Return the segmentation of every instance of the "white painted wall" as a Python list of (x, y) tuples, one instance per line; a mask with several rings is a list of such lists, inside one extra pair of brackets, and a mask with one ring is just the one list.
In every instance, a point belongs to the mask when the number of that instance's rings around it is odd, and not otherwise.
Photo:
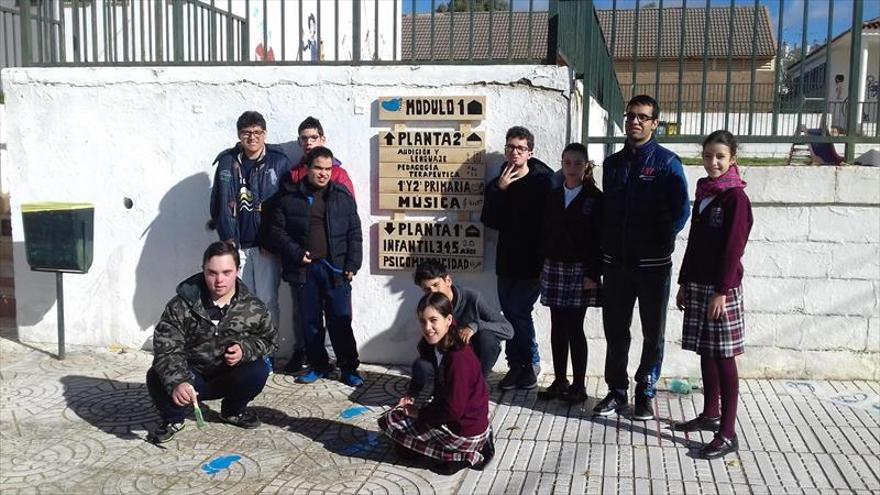
[[(25, 261), (20, 212), (22, 202), (49, 200), (93, 202), (96, 206), (95, 262), (89, 275), (66, 275), (67, 338), (70, 344), (142, 346), (177, 282), (197, 270), (202, 249), (217, 236), (205, 228), (212, 159), (218, 150), (235, 142), (234, 120), (245, 109), (261, 110), (269, 122), (270, 141), (289, 140), (306, 114), (320, 117), (328, 133), (328, 145), (342, 158), (354, 182), (367, 237), (365, 266), (354, 282), (355, 330), (364, 362), (407, 363), (412, 359), (418, 334), (413, 313), (419, 295), (408, 272), (378, 272), (373, 256), (377, 232), (372, 225), (391, 213), (376, 210), (376, 133), (390, 125), (374, 119), (376, 98), (390, 95), (471, 94), (488, 96), (487, 120), (477, 128), (488, 132), (488, 178), (498, 174), (504, 131), (513, 124), (527, 124), (536, 134), (536, 155), (553, 165), (564, 147), (570, 109), (568, 72), (565, 68), (525, 66), (488, 67), (317, 67), (16, 69), (5, 72), (7, 165), (12, 194), (16, 295), (20, 338), (30, 342), (55, 342), (54, 276), (30, 271)], [(746, 255), (747, 352), (741, 360), (742, 375), (880, 379), (880, 196), (880, 170), (861, 167), (746, 168), (744, 172), (757, 220)], [(669, 310), (666, 375), (698, 374), (698, 357), (680, 350), (681, 316), (676, 310)], [(589, 373), (601, 374), (605, 348), (599, 310), (591, 309), (586, 324), (590, 348)], [(548, 310), (539, 306), (535, 313), (545, 369), (550, 369)], [(455, 277), (495, 300), (494, 276), (491, 272)], [(290, 307), (282, 306), (282, 334), (289, 352)], [(489, 233), (486, 266), (493, 267), (495, 235)], [(703, 171), (696, 166), (688, 170), (691, 189)], [(685, 242), (683, 236), (677, 247), (674, 269), (677, 273)], [(636, 362), (640, 339), (634, 339), (630, 363)], [(125, 210), (122, 198), (133, 198), (134, 208)]]
[[(21, 203), (47, 200), (92, 202), (96, 205), (95, 261), (89, 274), (65, 276), (67, 339), (70, 344), (107, 345), (114, 342), (141, 347), (178, 281), (199, 269), (201, 252), (217, 235), (207, 230), (209, 190), (214, 168), (210, 165), (218, 151), (236, 142), (235, 121), (243, 110), (259, 110), (268, 119), (270, 143), (294, 139), (298, 123), (309, 114), (322, 119), (329, 145), (345, 163), (355, 185), (364, 230), (369, 233), (365, 247), (365, 266), (353, 285), (356, 334), (364, 361), (402, 363), (410, 361), (417, 332), (413, 311), (419, 295), (408, 272), (377, 272), (373, 254), (377, 235), (373, 224), (392, 213), (377, 210), (376, 134), (392, 124), (375, 120), (377, 97), (393, 95), (475, 94), (487, 96), (487, 119), (477, 128), (488, 132), (488, 177), (496, 175), (503, 158), (504, 132), (512, 125), (527, 124), (536, 135), (536, 155), (553, 164), (566, 143), (569, 75), (565, 68), (535, 66), (471, 67), (322, 67), (11, 69), (2, 73), (8, 113), (9, 171), (14, 207), (16, 296), (20, 337), (26, 341), (54, 341), (55, 333), (54, 275), (29, 271), (25, 258), (20, 213)], [(494, 295), (494, 278), (488, 275), (462, 277), (466, 283)], [(281, 328), (289, 338), (290, 308), (284, 304)], [(123, 197), (131, 197), (135, 206), (128, 211), (123, 207)], [(490, 239), (488, 264), (494, 267), (494, 245)], [(286, 302), (290, 293), (284, 288), (281, 298)]]

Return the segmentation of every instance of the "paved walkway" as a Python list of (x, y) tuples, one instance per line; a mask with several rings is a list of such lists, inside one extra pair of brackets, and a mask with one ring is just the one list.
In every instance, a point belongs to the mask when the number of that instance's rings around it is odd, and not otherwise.
[(536, 401), (534, 391), (491, 394), (498, 455), (484, 472), (468, 471), (444, 479), (421, 466), (404, 464), (391, 450), (388, 441), (377, 433), (375, 418), (403, 392), (407, 378), (397, 370), (365, 366), (366, 385), (356, 391), (330, 379), (308, 386), (294, 384), (290, 376), (275, 374), (255, 406), (265, 425), (250, 432), (216, 422), (217, 402), (209, 402), (208, 427), (198, 430), (192, 420), (174, 440), (160, 447), (144, 442), (145, 433), (158, 423), (143, 382), (151, 357), (144, 352), (93, 352), (70, 350), (66, 361), (58, 361), (44, 352), (0, 338), (0, 493), (17, 493), (319, 493), (435, 494), (454, 493), (502, 494), (537, 493), (880, 493), (880, 401), (880, 384), (873, 382), (833, 382), (742, 380), (738, 430), (742, 451), (737, 455), (710, 462), (693, 458), (694, 446), (708, 437), (673, 433), (668, 427), (671, 419), (692, 418), (703, 401), (701, 394), (679, 395), (661, 391), (657, 403), (660, 420), (634, 423), (626, 419), (592, 419), (589, 411), (603, 387), (595, 377), (587, 384), (591, 399), (580, 408)]

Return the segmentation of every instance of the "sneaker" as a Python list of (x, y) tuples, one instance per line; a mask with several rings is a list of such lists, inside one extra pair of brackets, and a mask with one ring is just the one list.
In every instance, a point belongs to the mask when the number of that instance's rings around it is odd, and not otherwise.
[(293, 374), (307, 369), (306, 364), (306, 359), (304, 353), (300, 351), (298, 351), (293, 354), (291, 358), (286, 365), (284, 370), (286, 373)]
[(632, 418), (633, 420), (644, 421), (655, 419), (654, 418), (653, 402), (651, 398), (644, 396), (637, 396), (635, 400), (635, 406)]
[(501, 390), (511, 390), (516, 388), (519, 375), (521, 371), (521, 368), (511, 368), (503, 378), (499, 382), (497, 386)]
[(253, 413), (247, 410), (245, 410), (239, 414), (226, 416), (221, 413), (219, 417), (223, 422), (246, 429), (253, 429), (258, 427), (262, 424), (259, 418)]
[(675, 431), (685, 432), (708, 431), (717, 432), (720, 427), (720, 417), (710, 418), (704, 416), (701, 414), (695, 418), (688, 421), (674, 424), (672, 428)]
[(342, 371), (340, 380), (345, 384), (351, 387), (355, 387), (356, 388), (362, 386), (364, 382), (363, 378), (359, 375), (357, 371)]
[(526, 390), (533, 389), (537, 387), (537, 375), (535, 371), (534, 367), (528, 366), (522, 367), (522, 369), (517, 379), (516, 384), (516, 388)]
[(594, 408), (593, 411), (594, 415), (601, 416), (609, 416), (616, 413), (619, 414), (623, 413), (628, 407), (627, 400), (624, 396), (623, 398), (613, 392), (609, 392)]
[(574, 404), (583, 402), (588, 398), (584, 387), (579, 385), (572, 385), (566, 390), (561, 394), (561, 399), (570, 403)]
[(550, 386), (545, 389), (538, 392), (536, 397), (540, 400), (552, 400), (561, 397), (564, 392), (568, 389), (569, 385), (567, 379), (555, 379)]
[(319, 379), (326, 378), (327, 373), (313, 369), (308, 369), (310, 370), (306, 373), (295, 378), (295, 382), (301, 384), (309, 384), (313, 383)]
[(709, 460), (721, 457), (738, 450), (738, 441), (736, 436), (731, 439), (726, 438), (719, 434), (716, 434), (712, 441), (701, 449), (699, 453), (701, 458)]
[(167, 442), (171, 440), (177, 432), (181, 431), (185, 426), (184, 422), (164, 422), (148, 435), (147, 440), (153, 443), (158, 444)]

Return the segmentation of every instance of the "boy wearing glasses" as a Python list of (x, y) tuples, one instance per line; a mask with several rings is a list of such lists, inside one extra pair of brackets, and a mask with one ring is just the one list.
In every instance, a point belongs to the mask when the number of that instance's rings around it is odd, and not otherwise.
[(246, 110), (238, 119), (236, 124), (239, 140), (236, 147), (221, 152), (214, 161), (217, 167), (212, 188), (210, 206), (212, 220), (219, 234), (219, 239), (238, 248), (241, 261), (240, 279), (269, 309), (273, 321), (276, 326), (279, 320), (278, 289), (280, 280), (280, 265), (276, 256), (261, 242), (260, 229), (263, 203), (278, 191), (280, 180), (290, 171), (290, 161), (279, 149), (266, 146), (266, 121), (260, 113)]
[[(298, 163), (292, 168), (291, 176), (294, 182), (299, 182), (308, 175), (308, 168), (306, 165), (306, 156), (315, 148), (325, 146), (326, 139), (323, 128), (319, 120), (310, 116), (302, 121), (298, 128), (298, 143), (302, 151), (302, 156)], [(331, 174), (331, 181), (339, 184), (343, 186), (354, 196), (354, 188), (349, 176), (339, 160), (333, 157), (333, 168)], [(289, 145), (288, 142), (281, 146)]]
[(658, 144), (654, 136), (660, 111), (657, 103), (651, 96), (639, 95), (629, 101), (625, 116), (626, 142), (622, 150), (606, 158), (603, 165), (604, 215), (601, 246), (603, 259), (603, 323), (607, 346), (605, 364), (605, 379), (610, 392), (594, 409), (594, 413), (603, 417), (628, 410), (628, 386), (627, 363), (631, 338), (630, 329), (634, 304), (638, 299), (643, 338), (640, 364), (635, 374), (636, 385), (632, 418), (636, 420), (650, 420), (655, 416), (652, 402), (663, 359), (666, 316), (670, 287), (671, 258), (676, 234), (682, 229), (689, 215), (689, 203), (686, 179), (681, 161), (674, 153)]
[(499, 231), (496, 252), (496, 269), (498, 298), (504, 315), (514, 328), (513, 338), (505, 343), (505, 349), (509, 370), (498, 386), (502, 390), (536, 388), (540, 362), (532, 312), (540, 291), (539, 278), (543, 262), (540, 246), (545, 198), (551, 188), (552, 169), (533, 156), (534, 136), (526, 127), (516, 126), (506, 131), (505, 160), (499, 177), (491, 181), (486, 188), (481, 220), (486, 226)]

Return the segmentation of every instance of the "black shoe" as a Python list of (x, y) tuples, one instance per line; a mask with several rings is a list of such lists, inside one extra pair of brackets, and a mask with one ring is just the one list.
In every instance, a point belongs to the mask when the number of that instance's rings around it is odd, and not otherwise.
[(613, 392), (609, 392), (594, 408), (593, 411), (594, 415), (601, 416), (609, 416), (616, 413), (621, 414), (627, 410), (628, 406), (626, 397), (622, 397)]
[(307, 369), (306, 360), (305, 356), (303, 352), (297, 351), (293, 355), (286, 365), (284, 371), (290, 374), (298, 373)]
[(497, 386), (501, 390), (511, 390), (516, 388), (518, 379), (521, 372), (521, 368), (517, 367), (515, 368), (511, 368), (503, 378), (499, 382)]
[(253, 413), (247, 410), (246, 410), (238, 414), (226, 416), (222, 414), (219, 416), (222, 421), (245, 429), (253, 429), (258, 427), (262, 424), (259, 418)]
[(486, 443), (485, 443), (480, 452), (483, 457), (483, 461), (476, 466), (471, 467), (476, 470), (483, 470), (488, 463), (492, 460), (495, 454), (495, 450), (493, 433), (490, 429), (490, 433)]
[(533, 366), (526, 366), (522, 368), (522, 369), (518, 378), (516, 382), (516, 388), (526, 390), (533, 389), (537, 387), (537, 375)]
[(730, 439), (724, 437), (719, 434), (716, 434), (713, 440), (702, 448), (699, 453), (700, 457), (709, 460), (721, 457), (738, 450), (738, 441), (737, 437)]
[(688, 421), (674, 424), (672, 428), (675, 431), (685, 432), (708, 431), (717, 432), (720, 427), (720, 417), (712, 418), (707, 418), (701, 414), (693, 419)]
[(587, 399), (587, 395), (584, 387), (579, 385), (571, 385), (566, 391), (562, 393), (561, 398), (562, 399), (572, 404), (575, 404), (583, 402)]
[(158, 444), (167, 442), (171, 440), (177, 432), (181, 431), (185, 426), (184, 422), (164, 422), (147, 436), (147, 440), (153, 443)]
[(450, 462), (440, 462), (431, 467), (431, 471), (437, 474), (449, 476), (455, 474), (471, 465), (466, 461), (452, 461)]
[(653, 402), (651, 398), (641, 395), (637, 395), (635, 401), (635, 406), (632, 418), (634, 420), (641, 421), (645, 421), (654, 419)]
[(557, 379), (552, 382), (552, 384), (544, 390), (539, 391), (537, 395), (538, 400), (552, 400), (561, 397), (568, 388), (569, 386), (567, 379)]

